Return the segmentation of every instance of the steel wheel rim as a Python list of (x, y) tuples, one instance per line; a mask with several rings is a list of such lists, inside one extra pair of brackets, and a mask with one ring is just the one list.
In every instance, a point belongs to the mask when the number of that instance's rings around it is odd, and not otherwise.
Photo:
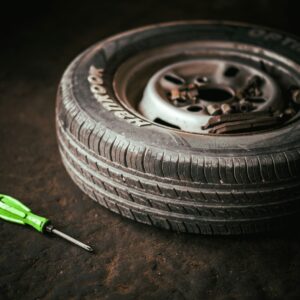
[[(186, 105), (184, 113), (182, 107), (177, 107), (177, 113), (172, 105), (157, 87), (159, 80), (168, 73), (181, 66), (205, 63), (217, 64), (225, 66), (223, 74), (228, 68), (233, 67), (243, 71), (244, 77), (239, 86), (245, 85), (251, 74), (257, 75), (265, 81), (263, 96), (267, 99), (262, 103), (256, 103), (257, 108), (252, 111), (262, 111), (283, 112), (292, 104), (294, 112), (288, 116), (289, 121), (298, 111), (298, 105), (293, 99), (291, 88), (300, 86), (300, 69), (298, 64), (272, 51), (252, 45), (220, 41), (195, 41), (191, 42), (174, 44), (142, 52), (124, 62), (117, 70), (114, 77), (114, 90), (121, 104), (133, 113), (159, 126), (167, 127), (171, 130), (180, 130), (197, 134), (203, 134), (212, 133), (207, 129), (203, 128), (212, 115), (207, 113), (207, 103), (203, 106), (203, 99), (193, 107), (202, 107), (197, 111), (189, 111), (190, 105)], [(224, 90), (231, 91), (232, 98), (236, 97), (238, 90), (236, 84), (232, 86), (225, 82), (216, 82), (210, 78), (210, 85)], [(201, 74), (202, 77), (212, 77), (208, 74)], [(281, 122), (280, 126), (286, 123), (286, 118)], [(262, 130), (251, 130), (252, 134)], [(195, 68), (194, 78), (197, 74), (197, 68)], [(227, 99), (220, 104), (228, 103)], [(269, 95), (265, 96), (266, 90)]]

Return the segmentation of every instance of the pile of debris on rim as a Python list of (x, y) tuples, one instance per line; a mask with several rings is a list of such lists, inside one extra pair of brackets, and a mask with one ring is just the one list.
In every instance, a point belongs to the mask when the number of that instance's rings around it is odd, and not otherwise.
[[(243, 89), (235, 94), (230, 101), (223, 103), (216, 103), (199, 106), (199, 110), (204, 109), (211, 117), (207, 123), (201, 128), (204, 130), (209, 129), (209, 133), (220, 134), (235, 132), (240, 132), (263, 129), (271, 126), (275, 126), (284, 122), (293, 117), (296, 113), (294, 105), (300, 105), (300, 89), (296, 87), (290, 87), (290, 97), (292, 101), (289, 101), (287, 107), (282, 111), (273, 111), (270, 109), (267, 111), (253, 111), (257, 108), (256, 104), (261, 103), (266, 101), (260, 88), (263, 83), (263, 79), (258, 76), (253, 76), (248, 81)], [(174, 88), (166, 95), (172, 104), (178, 107), (184, 107), (189, 106), (188, 111), (198, 111), (192, 109), (194, 105), (202, 103), (201, 94), (209, 89), (208, 80), (206, 77), (197, 77), (193, 83), (182, 85), (178, 88)], [(214, 91), (218, 91), (215, 87)]]

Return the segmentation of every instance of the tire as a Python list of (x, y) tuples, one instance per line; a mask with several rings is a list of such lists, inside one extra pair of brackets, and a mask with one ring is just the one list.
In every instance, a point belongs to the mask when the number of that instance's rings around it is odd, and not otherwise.
[[(232, 23), (191, 21), (193, 22), (177, 22), (150, 26), (126, 32), (95, 44), (74, 60), (67, 69), (61, 80), (57, 95), (56, 120), (58, 142), (62, 160), (68, 173), (81, 190), (101, 205), (118, 214), (138, 222), (174, 231), (205, 234), (241, 234), (267, 231), (283, 225), (288, 220), (298, 215), (300, 191), (299, 186), (300, 158), (299, 152), (300, 142), (300, 122), (296, 121), (283, 127), (253, 134), (218, 136), (195, 134), (174, 129), (148, 121), (119, 102), (114, 91), (113, 76), (122, 63), (137, 53), (176, 41), (188, 41), (194, 39), (214, 39), (241, 42), (272, 50), (276, 49), (276, 53), (296, 63), (300, 63), (300, 42), (296, 38), (287, 36), (283, 33), (264, 28)], [(100, 71), (102, 78), (88, 78), (92, 68), (95, 75)], [(95, 100), (95, 95), (100, 91), (100, 96)]]

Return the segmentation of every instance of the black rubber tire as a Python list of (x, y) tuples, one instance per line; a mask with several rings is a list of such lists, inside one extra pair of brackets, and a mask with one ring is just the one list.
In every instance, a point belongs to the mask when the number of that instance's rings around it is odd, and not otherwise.
[[(206, 234), (238, 234), (259, 232), (269, 230), (298, 214), (299, 206), (300, 138), (300, 121), (285, 127), (261, 133), (236, 137), (228, 136), (213, 137), (208, 135), (193, 134), (150, 123), (126, 111), (116, 98), (112, 84), (114, 73), (123, 61), (141, 51), (163, 44), (194, 39), (222, 39), (243, 42), (274, 50), (297, 63), (300, 63), (300, 45), (298, 40), (283, 33), (264, 28), (238, 24), (215, 22), (177, 22), (146, 27), (121, 34), (94, 45), (74, 60), (63, 75), (58, 92), (56, 114), (57, 133), (60, 152), (66, 169), (76, 184), (93, 199), (110, 210), (136, 221), (176, 231)], [(103, 85), (106, 93), (97, 103), (87, 79), (91, 65), (103, 69)]]

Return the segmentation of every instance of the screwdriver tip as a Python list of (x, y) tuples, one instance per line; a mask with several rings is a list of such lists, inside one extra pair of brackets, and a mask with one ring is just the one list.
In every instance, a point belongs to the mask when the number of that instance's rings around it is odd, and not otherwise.
[(88, 246), (87, 245), (86, 250), (90, 252), (94, 252), (94, 249), (92, 247)]
[(64, 233), (56, 229), (51, 225), (49, 225), (46, 227), (46, 231), (57, 235), (80, 247), (84, 249), (89, 252), (94, 252), (94, 249), (88, 245), (85, 244), (79, 241)]

